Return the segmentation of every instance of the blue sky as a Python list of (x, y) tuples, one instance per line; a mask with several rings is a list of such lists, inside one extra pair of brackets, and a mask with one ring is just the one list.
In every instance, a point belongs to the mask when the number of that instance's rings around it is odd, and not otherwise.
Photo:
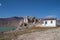
[(60, 0), (0, 0), (0, 17), (6, 17), (19, 16), (19, 17), (22, 16), (22, 17), (27, 16), (34, 16), (40, 18), (49, 17), (54, 16), (52, 17), (56, 17), (60, 19)]

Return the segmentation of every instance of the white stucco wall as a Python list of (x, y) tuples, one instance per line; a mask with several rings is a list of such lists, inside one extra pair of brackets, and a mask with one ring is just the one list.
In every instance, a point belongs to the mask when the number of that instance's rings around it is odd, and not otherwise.
[[(56, 20), (48, 20), (44, 20), (42, 26), (47, 27), (56, 27)], [(45, 21), (47, 21), (47, 24), (45, 24)], [(52, 21), (53, 23), (50, 22)]]
[(24, 23), (28, 23), (28, 18), (26, 16), (24, 19)]
[[(44, 20), (43, 23), (44, 24), (38, 24), (35, 26), (40, 27), (56, 27), (56, 20)], [(45, 21), (47, 21), (47, 24), (45, 24)], [(52, 21), (53, 23), (50, 22)]]

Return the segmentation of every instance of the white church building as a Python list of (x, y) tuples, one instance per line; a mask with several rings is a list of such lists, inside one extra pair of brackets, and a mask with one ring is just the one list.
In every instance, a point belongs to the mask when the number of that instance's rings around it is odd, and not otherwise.
[(42, 20), (43, 23), (42, 24), (38, 24), (35, 26), (46, 27), (56, 27), (56, 18), (46, 18), (42, 19), (39, 20)]

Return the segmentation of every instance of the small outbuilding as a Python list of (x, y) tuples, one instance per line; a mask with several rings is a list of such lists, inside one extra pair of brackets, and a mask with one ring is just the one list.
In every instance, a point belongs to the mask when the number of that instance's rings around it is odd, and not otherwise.
[(46, 27), (56, 27), (56, 18), (43, 18), (41, 19), (40, 19), (42, 23), (43, 24), (38, 24), (35, 26)]

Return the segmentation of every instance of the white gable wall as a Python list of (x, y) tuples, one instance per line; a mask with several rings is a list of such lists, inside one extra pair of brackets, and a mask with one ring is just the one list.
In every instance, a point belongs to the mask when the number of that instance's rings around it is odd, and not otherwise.
[[(56, 20), (48, 20), (44, 20), (42, 26), (47, 27), (56, 27)], [(45, 24), (45, 21), (47, 21), (47, 24)], [(50, 22), (52, 21), (52, 23)]]
[(26, 16), (24, 19), (24, 23), (28, 23), (28, 18)]

